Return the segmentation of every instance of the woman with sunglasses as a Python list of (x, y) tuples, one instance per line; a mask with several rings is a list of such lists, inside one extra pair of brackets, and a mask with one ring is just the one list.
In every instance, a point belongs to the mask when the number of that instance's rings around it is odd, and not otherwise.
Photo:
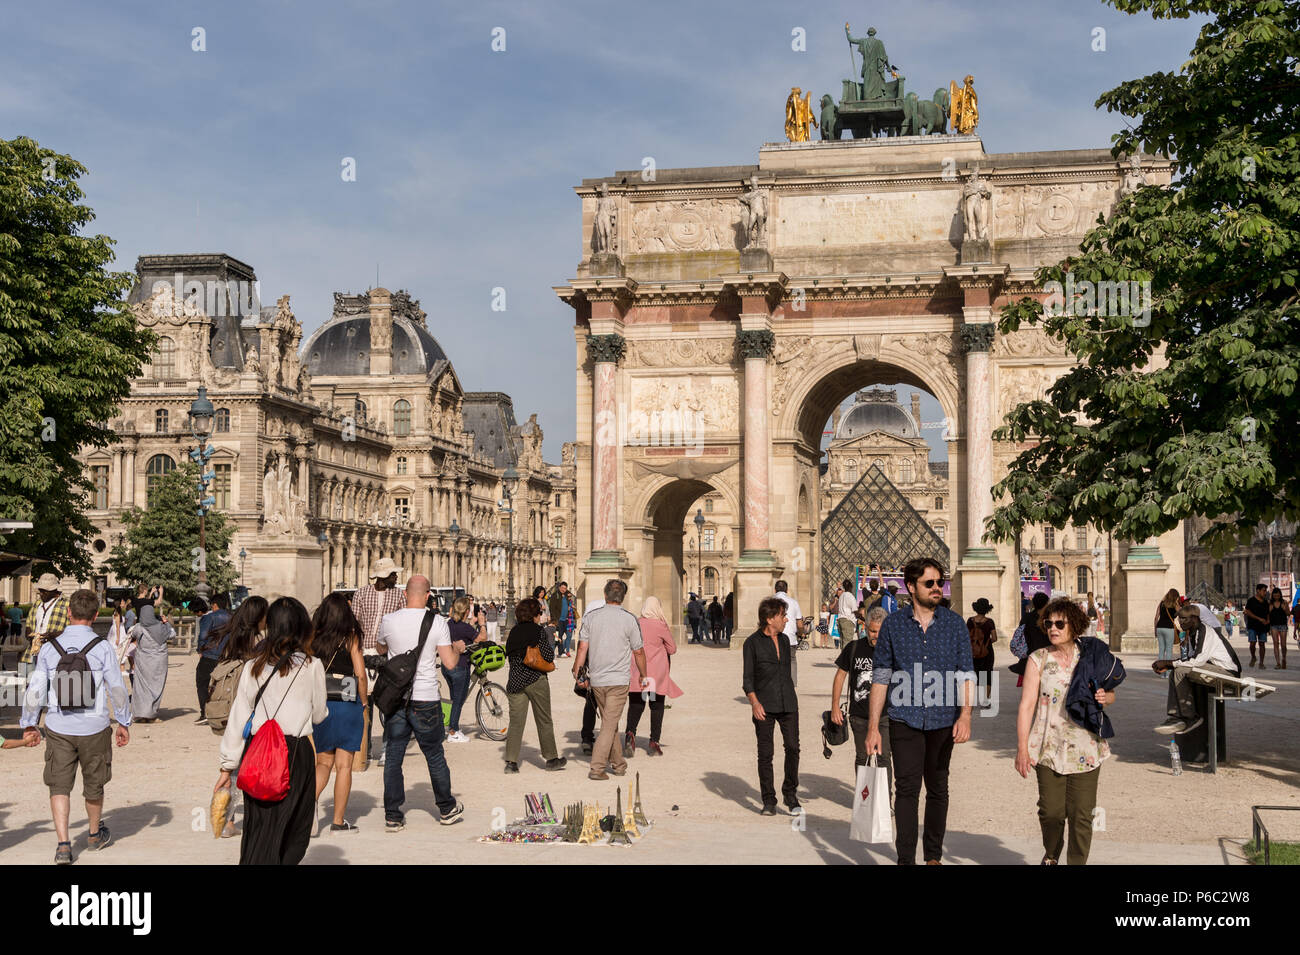
[(1102, 708), (1115, 702), (1114, 688), (1125, 678), (1124, 669), (1101, 640), (1085, 636), (1089, 621), (1083, 609), (1066, 596), (1050, 600), (1039, 613), (1050, 644), (1028, 655), (1017, 722), (1017, 751), (1014, 768), (1025, 778), (1034, 767), (1039, 789), (1038, 812), (1045, 852), (1042, 865), (1056, 865), (1063, 847), (1067, 820), (1070, 830), (1067, 858), (1070, 865), (1086, 865), (1091, 843), (1100, 767), (1111, 754), (1107, 740), (1115, 734)]

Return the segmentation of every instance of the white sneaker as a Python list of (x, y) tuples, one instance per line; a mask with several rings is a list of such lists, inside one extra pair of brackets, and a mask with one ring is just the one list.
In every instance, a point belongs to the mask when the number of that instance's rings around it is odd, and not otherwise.
[(449, 742), (462, 743), (466, 743), (470, 741), (469, 737), (459, 731), (452, 731), (446, 737)]

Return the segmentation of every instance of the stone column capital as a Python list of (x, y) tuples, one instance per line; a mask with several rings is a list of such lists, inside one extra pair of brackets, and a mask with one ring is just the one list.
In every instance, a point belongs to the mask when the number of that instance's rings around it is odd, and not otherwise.
[(624, 356), (626, 352), (626, 340), (622, 335), (615, 333), (608, 334), (587, 336), (586, 341), (588, 359), (594, 364), (607, 363), (617, 364)]
[(989, 352), (992, 347), (995, 331), (995, 325), (991, 322), (975, 323), (961, 325), (959, 330), (962, 350), (965, 355), (973, 352)]
[(755, 329), (751, 330), (742, 330), (737, 333), (737, 345), (742, 359), (761, 359), (765, 360), (771, 357), (774, 351), (775, 337), (773, 331), (766, 329)]

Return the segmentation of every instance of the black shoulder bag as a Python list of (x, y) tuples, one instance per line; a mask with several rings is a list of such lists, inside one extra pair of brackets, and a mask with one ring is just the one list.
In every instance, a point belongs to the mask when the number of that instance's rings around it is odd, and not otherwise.
[(380, 668), (369, 698), (386, 720), (405, 705), (409, 698), (418, 663), (436, 614), (427, 611), (421, 625), (418, 644), (414, 649), (389, 658)]

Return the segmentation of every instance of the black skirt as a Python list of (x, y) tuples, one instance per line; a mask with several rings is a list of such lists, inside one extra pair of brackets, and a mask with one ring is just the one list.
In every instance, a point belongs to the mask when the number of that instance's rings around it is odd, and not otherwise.
[(290, 762), (290, 791), (282, 801), (270, 802), (245, 796), (245, 823), (241, 839), (240, 865), (297, 865), (305, 855), (316, 818), (315, 775), (315, 752), (310, 737), (285, 736)]

